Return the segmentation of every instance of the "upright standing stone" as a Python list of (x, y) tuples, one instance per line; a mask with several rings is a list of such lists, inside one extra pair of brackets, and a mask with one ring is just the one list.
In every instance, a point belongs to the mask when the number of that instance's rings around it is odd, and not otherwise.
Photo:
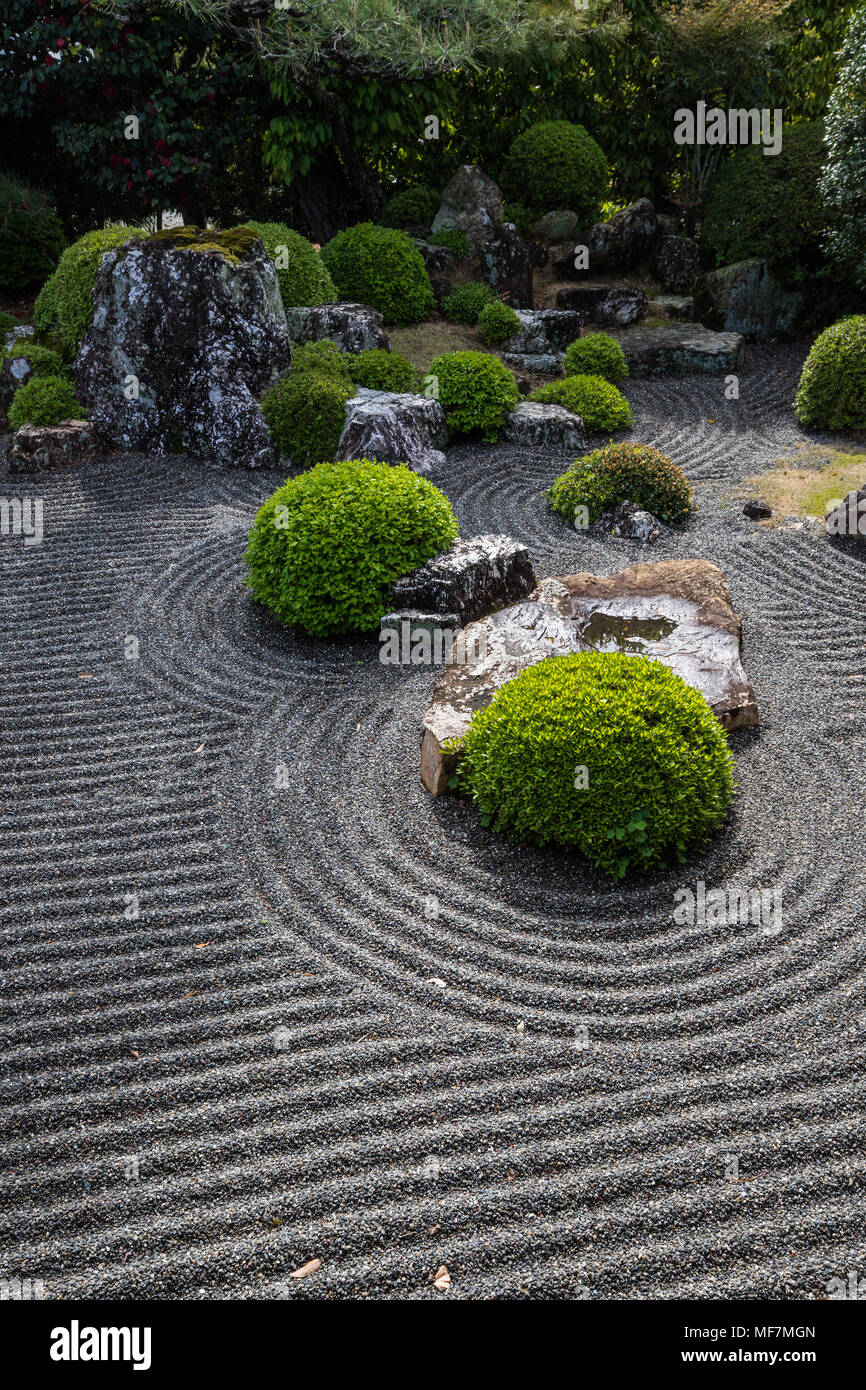
[(433, 233), (454, 228), (465, 231), (472, 248), (477, 251), (484, 243), (492, 238), (503, 219), (503, 203), (501, 189), (477, 165), (462, 165), (443, 191), (441, 204), (432, 224)]

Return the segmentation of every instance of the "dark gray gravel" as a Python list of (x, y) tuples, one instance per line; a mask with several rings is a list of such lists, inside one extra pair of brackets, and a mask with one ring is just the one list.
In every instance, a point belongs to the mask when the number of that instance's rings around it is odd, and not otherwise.
[[(42, 1279), (50, 1298), (261, 1298), (306, 1297), (824, 1298), (827, 1280), (864, 1267), (863, 931), (866, 767), (864, 569), (856, 548), (797, 531), (760, 529), (727, 497), (736, 481), (765, 467), (801, 439), (789, 406), (802, 353), (770, 348), (750, 356), (737, 402), (724, 402), (721, 381), (685, 377), (627, 385), (640, 438), (670, 452), (695, 481), (701, 509), (683, 534), (665, 537), (651, 557), (702, 555), (724, 567), (745, 626), (745, 656), (764, 724), (732, 737), (740, 789), (730, 823), (702, 856), (636, 884), (614, 885), (560, 855), (511, 846), (482, 831), (471, 807), (426, 797), (418, 782), (418, 732), (434, 675), (380, 666), (375, 639), (329, 644), (292, 638), (254, 608), (243, 587), (243, 542), (256, 506), (282, 479), (275, 473), (214, 473), (186, 460), (115, 457), (67, 474), (2, 480), (5, 495), (45, 498), (44, 544), (2, 537), (2, 715), (3, 1166), (0, 1276)], [(482, 446), (452, 450), (435, 480), (455, 502), (464, 532), (503, 530), (530, 544), (539, 575), (617, 568), (648, 556), (633, 543), (590, 540), (550, 516), (542, 493), (567, 461)], [(776, 938), (752, 926), (676, 926), (673, 891), (697, 883), (782, 888), (784, 931)], [(430, 1282), (443, 1262), (454, 1282), (445, 1296)], [(323, 1267), (299, 1282), (287, 1275), (314, 1257)], [(288, 769), (289, 790), (274, 788), (278, 766)], [(139, 639), (139, 659), (124, 656), (127, 637)]]

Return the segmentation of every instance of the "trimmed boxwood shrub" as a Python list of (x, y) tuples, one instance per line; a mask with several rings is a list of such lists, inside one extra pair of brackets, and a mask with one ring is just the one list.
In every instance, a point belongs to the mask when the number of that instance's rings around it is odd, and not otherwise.
[(441, 195), (431, 188), (419, 185), (399, 192), (386, 203), (380, 220), (382, 225), (389, 228), (403, 229), (408, 226), (416, 225), (429, 227), (438, 211), (441, 201)]
[(514, 376), (495, 356), (477, 351), (465, 350), (441, 354), (431, 362), (428, 375), (436, 380), (438, 387), (438, 399), (444, 410), (449, 436), (479, 432), (484, 440), (492, 442), (496, 439), (506, 414), (518, 404), (519, 394)]
[(371, 389), (400, 393), (414, 392), (417, 384), (418, 373), (406, 357), (398, 352), (375, 348), (362, 351), (347, 357), (347, 366), (352, 379), (357, 385)]
[(612, 443), (576, 460), (567, 472), (555, 480), (547, 495), (553, 511), (574, 522), (578, 506), (586, 506), (590, 524), (594, 523), (602, 512), (626, 499), (649, 511), (668, 525), (681, 521), (693, 506), (693, 490), (681, 469), (667, 456), (654, 447), (635, 443)]
[(351, 382), (353, 378), (349, 368), (350, 358), (332, 339), (319, 339), (292, 347), (291, 366), (292, 372), (315, 371)]
[(458, 260), (466, 259), (470, 253), (470, 246), (468, 236), (462, 228), (445, 228), (431, 235), (430, 240), (431, 244), (443, 246), (451, 251)]
[(795, 412), (801, 423), (814, 427), (836, 430), (866, 428), (866, 314), (846, 318), (823, 331), (815, 341), (804, 364), (795, 401)]
[(485, 305), (478, 317), (477, 326), (483, 340), (488, 346), (498, 346), (519, 332), (521, 323), (514, 309), (498, 300), (493, 300)]
[(40, 284), (53, 273), (66, 242), (61, 223), (47, 194), (7, 174), (0, 174), (0, 289), (15, 291)]
[(489, 285), (481, 282), (469, 282), (450, 292), (442, 302), (442, 312), (449, 321), (461, 324), (474, 325), (477, 321), (482, 309), (496, 297)]
[(430, 483), (405, 467), (364, 460), (322, 463), (284, 485), (267, 500), (256, 516), (245, 555), (249, 571), (247, 581), (257, 601), (264, 604), (282, 624), (300, 627), (313, 636), (375, 629), (385, 611), (388, 586), (449, 547), (459, 531), (449, 500)]
[(8, 420), (11, 430), (17, 430), (23, 424), (49, 426), (57, 424), (66, 419), (87, 419), (86, 414), (76, 399), (73, 385), (66, 377), (45, 375), (33, 377), (16, 390), (8, 411)]
[(533, 229), (538, 218), (520, 202), (509, 202), (504, 204), (503, 213), (503, 218), (505, 222), (513, 223), (520, 237), (525, 240), (530, 240), (533, 235)]
[(644, 657), (590, 652), (549, 658), (531, 666), (499, 689), (489, 706), (475, 713), (463, 740), (464, 755), (457, 767), (456, 782), (478, 804), (483, 824), (516, 840), (575, 847), (602, 871), (618, 878), (630, 870), (642, 871), (673, 855), (682, 861), (688, 850), (706, 840), (724, 819), (733, 798), (732, 758), (722, 729), (702, 695), (659, 662)]
[(261, 404), (263, 414), (271, 434), (281, 453), (295, 466), (304, 467), (333, 459), (345, 424), (345, 403), (354, 393), (353, 382), (319, 371), (307, 370), (287, 374), (264, 394)]
[(600, 147), (582, 126), (562, 120), (538, 122), (519, 134), (511, 146), (506, 160), (502, 183), (507, 195), (522, 204), (536, 218), (551, 210), (568, 209), (577, 214), (580, 226), (585, 227), (598, 221), (609, 181), (607, 161)]
[(587, 430), (592, 433), (614, 431), (631, 427), (635, 421), (629, 403), (616, 387), (598, 375), (571, 375), (542, 387), (531, 394), (529, 400), (560, 405), (580, 416)]
[(37, 298), (34, 308), (34, 326), (38, 332), (56, 333), (67, 355), (75, 354), (93, 313), (92, 295), (98, 270), (104, 254), (146, 234), (142, 229), (125, 226), (112, 226), (86, 233), (63, 251), (56, 270)]
[(323, 247), (321, 255), (341, 298), (369, 305), (381, 311), (386, 325), (409, 325), (422, 321), (433, 308), (434, 298), (423, 259), (409, 237), (401, 231), (383, 227), (368, 222), (355, 225), (339, 233)]
[(610, 335), (603, 333), (591, 333), (572, 342), (564, 353), (563, 368), (565, 376), (584, 374), (600, 376), (615, 385), (630, 374), (625, 355), (620, 343)]
[[(257, 233), (274, 262), (284, 307), (313, 306), (337, 301), (337, 293), (331, 277), (312, 243), (283, 223), (262, 223), (253, 221), (245, 224)], [(285, 259), (288, 265), (280, 264)]]
[(59, 354), (45, 346), (34, 343), (31, 339), (25, 338), (13, 347), (5, 348), (2, 356), (7, 359), (24, 358), (29, 362), (33, 376), (54, 376), (61, 377), (67, 375), (67, 369)]

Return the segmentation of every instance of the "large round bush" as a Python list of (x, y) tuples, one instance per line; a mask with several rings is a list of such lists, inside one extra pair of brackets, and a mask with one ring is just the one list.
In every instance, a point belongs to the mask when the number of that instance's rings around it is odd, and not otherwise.
[(282, 485), (266, 502), (256, 516), (245, 555), (252, 594), (283, 624), (300, 627), (314, 636), (375, 629), (386, 609), (387, 588), (396, 580), (447, 549), (457, 535), (457, 524), (450, 503), (433, 485), (407, 468), (365, 460), (321, 464)]
[(17, 389), (8, 410), (8, 421), (11, 429), (16, 430), (24, 424), (39, 426), (53, 426), (66, 419), (83, 419), (87, 416), (76, 399), (73, 385), (67, 378), (58, 376), (34, 376), (26, 383)]
[(494, 356), (473, 350), (442, 353), (431, 362), (428, 375), (436, 380), (438, 400), (444, 410), (449, 436), (480, 432), (484, 440), (491, 442), (496, 439), (506, 414), (518, 404), (519, 394), (514, 375)]
[(603, 333), (591, 333), (572, 342), (564, 352), (563, 367), (565, 376), (578, 375), (598, 375), (615, 385), (630, 374), (626, 358), (620, 343), (610, 335)]
[(474, 715), (463, 741), (464, 755), (457, 768), (457, 784), (477, 802), (483, 823), (515, 840), (576, 847), (596, 866), (617, 878), (632, 870), (645, 870), (670, 855), (682, 860), (690, 847), (701, 844), (723, 820), (733, 796), (732, 760), (723, 731), (702, 695), (660, 663), (643, 657), (592, 652), (544, 659), (501, 687), (488, 706)]
[(609, 180), (607, 162), (601, 148), (582, 126), (561, 120), (536, 123), (518, 135), (510, 147), (503, 176), (503, 187), (508, 195), (525, 206), (536, 218), (551, 210), (568, 209), (577, 214), (580, 226), (585, 227), (598, 221)]
[(374, 225), (368, 222), (351, 227), (339, 233), (323, 247), (321, 255), (341, 298), (370, 305), (380, 311), (387, 325), (408, 325), (422, 321), (433, 308), (434, 298), (424, 261), (411, 239), (401, 231)]
[(0, 174), (0, 289), (14, 291), (40, 284), (53, 273), (66, 242), (61, 224), (47, 195), (7, 174)]
[(668, 525), (681, 521), (692, 507), (693, 491), (687, 478), (673, 460), (652, 446), (623, 442), (609, 444), (575, 461), (567, 472), (555, 480), (548, 493), (551, 509), (571, 522), (575, 520), (578, 507), (586, 507), (590, 525), (607, 509), (624, 500), (629, 500), (646, 509)]
[(272, 436), (282, 455), (288, 458), (294, 466), (305, 467), (333, 459), (345, 424), (345, 403), (355, 393), (352, 381), (316, 370), (291, 371), (266, 392), (262, 399), (262, 411)]
[(803, 424), (824, 429), (866, 429), (866, 314), (844, 319), (822, 332), (813, 344), (803, 368), (795, 401), (795, 414)]
[(615, 431), (633, 426), (634, 420), (629, 403), (616, 387), (599, 376), (578, 374), (561, 379), (538, 389), (530, 395), (530, 400), (551, 404), (558, 404), (580, 416), (587, 430), (591, 433)]
[(131, 240), (146, 235), (141, 229), (125, 226), (113, 226), (86, 233), (64, 250), (54, 274), (38, 296), (34, 316), (37, 331), (55, 333), (67, 354), (74, 355), (93, 314), (93, 294), (98, 269), (106, 252), (122, 246)]
[(274, 261), (284, 307), (311, 306), (336, 302), (337, 294), (331, 277), (312, 243), (283, 223), (263, 223), (251, 221), (245, 224), (259, 235), (268, 253)]

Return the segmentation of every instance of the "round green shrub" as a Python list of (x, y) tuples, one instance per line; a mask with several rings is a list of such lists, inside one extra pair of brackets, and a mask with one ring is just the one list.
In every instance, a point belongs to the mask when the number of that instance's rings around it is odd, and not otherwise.
[(355, 392), (351, 381), (313, 370), (289, 373), (266, 392), (260, 405), (271, 434), (281, 453), (295, 466), (304, 467), (333, 459), (345, 424), (345, 403)]
[(470, 244), (466, 232), (460, 228), (446, 228), (432, 234), (430, 238), (431, 244), (443, 246), (451, 251), (458, 260), (466, 259), (470, 253)]
[(54, 271), (66, 241), (61, 224), (46, 194), (7, 174), (0, 174), (0, 289), (15, 291), (39, 284)]
[(29, 362), (33, 376), (54, 376), (61, 377), (67, 375), (67, 369), (59, 354), (47, 347), (35, 343), (30, 339), (22, 339), (15, 346), (4, 349), (3, 356), (7, 359), (24, 358)]
[(506, 414), (518, 404), (519, 394), (514, 376), (495, 356), (481, 352), (466, 350), (443, 353), (430, 363), (428, 375), (437, 382), (437, 397), (444, 410), (449, 436), (480, 432), (483, 439), (491, 442), (496, 439)]
[(491, 300), (481, 311), (478, 317), (477, 326), (483, 340), (488, 346), (497, 346), (513, 337), (520, 331), (521, 322), (514, 309), (498, 300)]
[(630, 374), (625, 355), (620, 343), (610, 335), (603, 333), (591, 333), (570, 343), (564, 355), (563, 369), (565, 376), (582, 374), (597, 375), (615, 385)]
[(629, 500), (644, 508), (668, 525), (681, 521), (693, 506), (693, 490), (681, 469), (667, 456), (654, 447), (635, 443), (612, 443), (576, 460), (568, 471), (556, 479), (548, 493), (551, 510), (573, 522), (579, 506), (587, 507), (589, 523), (594, 523), (602, 512), (622, 501)]
[(350, 366), (351, 357), (340, 348), (332, 339), (319, 339), (292, 347), (291, 372), (316, 371), (351, 383), (352, 377)]
[(449, 321), (460, 324), (475, 325), (482, 309), (495, 298), (494, 294), (490, 286), (481, 282), (469, 282), (450, 292), (442, 302), (442, 312)]
[(245, 224), (259, 235), (268, 253), (274, 261), (284, 308), (313, 306), (337, 301), (337, 294), (330, 275), (313, 244), (283, 223), (262, 223), (253, 221)]
[(503, 186), (507, 195), (523, 204), (535, 218), (551, 210), (566, 209), (576, 213), (582, 228), (598, 221), (609, 180), (607, 162), (601, 148), (582, 126), (560, 120), (539, 122), (518, 135), (510, 147), (503, 176)]
[(12, 314), (0, 309), (0, 335), (4, 335), (15, 328), (22, 326), (22, 320), (17, 318)]
[(53, 287), (50, 292), (45, 286), (37, 300), (39, 315), (34, 309), (34, 325), (39, 332), (43, 314), (50, 305), (54, 312), (54, 321), (45, 327), (50, 331), (54, 327), (65, 350), (70, 355), (75, 354), (93, 313), (92, 295), (99, 267), (106, 252), (122, 246), (134, 238), (144, 237), (146, 233), (137, 227), (113, 226), (86, 233), (64, 250), (52, 279)]
[(459, 531), (450, 503), (433, 485), (407, 468), (363, 459), (320, 464), (283, 485), (258, 511), (245, 555), (249, 571), (248, 583), (256, 600), (265, 605), (282, 624), (299, 627), (314, 636), (375, 629), (386, 609), (387, 590), (396, 580), (447, 549)]
[(417, 385), (418, 373), (406, 357), (398, 352), (381, 349), (368, 349), (348, 357), (348, 369), (353, 380), (357, 385), (370, 389), (399, 393), (414, 392)]
[(433, 308), (434, 298), (423, 259), (409, 237), (401, 231), (368, 223), (359, 224), (342, 231), (323, 247), (321, 254), (341, 297), (371, 306), (381, 311), (385, 323), (391, 325), (408, 325), (422, 321)]
[(749, 258), (765, 259), (775, 265), (806, 265), (818, 258), (827, 217), (819, 192), (819, 181), (826, 156), (822, 122), (807, 122), (784, 129), (781, 153), (771, 158), (765, 157), (762, 146), (741, 147), (721, 164), (707, 198), (701, 236), (704, 248), (721, 267)]
[(412, 225), (430, 226), (439, 208), (441, 201), (441, 195), (431, 188), (424, 186), (416, 186), (396, 194), (386, 203), (380, 222), (384, 227), (401, 229)]
[(823, 331), (815, 341), (804, 364), (795, 400), (795, 412), (801, 423), (814, 427), (834, 430), (866, 428), (866, 314), (846, 318)]
[(614, 431), (631, 427), (635, 421), (629, 403), (616, 387), (599, 376), (576, 374), (541, 387), (531, 394), (529, 400), (560, 405), (580, 416), (586, 429), (591, 433)]
[(457, 783), (478, 805), (483, 823), (515, 840), (575, 847), (602, 871), (618, 878), (630, 870), (644, 871), (673, 854), (682, 862), (688, 849), (705, 841), (724, 819), (733, 798), (732, 758), (722, 729), (702, 695), (659, 662), (644, 657), (592, 652), (549, 658), (531, 666), (499, 689), (489, 706), (475, 713), (463, 740), (464, 755), (457, 768)]
[(55, 425), (66, 419), (85, 419), (86, 415), (76, 399), (73, 384), (64, 376), (35, 376), (16, 390), (8, 411), (8, 420), (11, 430), (17, 430), (23, 424), (42, 426)]

